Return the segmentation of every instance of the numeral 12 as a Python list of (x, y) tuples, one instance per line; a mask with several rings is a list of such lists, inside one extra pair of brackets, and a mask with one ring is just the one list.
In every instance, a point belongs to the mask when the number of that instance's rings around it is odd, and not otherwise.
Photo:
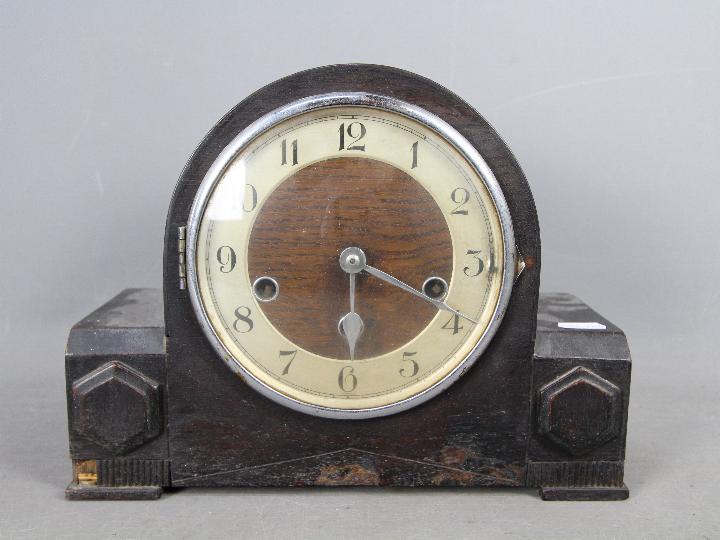
[[(359, 145), (355, 143), (359, 142), (366, 134), (366, 128), (361, 122), (352, 122), (345, 127), (345, 123), (342, 123), (338, 129), (340, 138), (339, 141), (339, 150), (350, 150), (365, 151), (365, 144)], [(345, 147), (345, 137), (346, 133), (349, 138), (352, 139), (349, 146)]]

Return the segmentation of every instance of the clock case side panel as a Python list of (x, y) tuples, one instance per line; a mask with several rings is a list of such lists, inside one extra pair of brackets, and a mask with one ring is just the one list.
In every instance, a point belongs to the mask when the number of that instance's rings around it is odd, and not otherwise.
[[(532, 368), (540, 269), (540, 245), (538, 221), (531, 191), (513, 155), (494, 130), (472, 107), (442, 86), (418, 75), (390, 67), (352, 64), (318, 68), (292, 75), (262, 88), (235, 107), (207, 135), (188, 162), (177, 185), (169, 211), (165, 238), (164, 291), (168, 354), (169, 418), (173, 485), (407, 485), (524, 485), (531, 402)], [(221, 151), (242, 130), (263, 115), (291, 101), (329, 92), (369, 92), (403, 100), (428, 110), (448, 122), (478, 149), (495, 175), (507, 201), (514, 226), (515, 242), (526, 266), (516, 281), (502, 325), (484, 354), (462, 378), (442, 394), (413, 409), (387, 417), (355, 421), (323, 419), (294, 411), (272, 402), (246, 385), (219, 359), (200, 328), (186, 290), (179, 288), (179, 228), (186, 225), (192, 201), (205, 174)]]

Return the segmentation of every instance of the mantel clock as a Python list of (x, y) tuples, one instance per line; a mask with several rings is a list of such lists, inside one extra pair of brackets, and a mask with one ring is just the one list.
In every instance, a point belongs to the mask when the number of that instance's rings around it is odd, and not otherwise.
[(73, 480), (66, 492), (69, 498), (155, 498), (168, 486), (537, 486), (545, 499), (621, 499), (628, 495), (622, 476), (631, 360), (623, 332), (568, 294), (539, 295), (540, 237), (533, 197), (518, 163), (498, 135), (474, 109), (442, 86), (406, 71), (375, 65), (337, 65), (300, 72), (264, 87), (234, 107), (205, 137), (183, 170), (170, 205), (165, 237), (163, 290), (128, 289), (72, 328), (65, 357)]

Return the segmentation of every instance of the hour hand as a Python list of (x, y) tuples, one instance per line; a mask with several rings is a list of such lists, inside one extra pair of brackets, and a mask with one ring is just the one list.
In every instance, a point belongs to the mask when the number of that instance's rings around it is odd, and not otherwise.
[(364, 325), (360, 316), (354, 312), (349, 312), (339, 320), (338, 328), (341, 334), (344, 335), (348, 343), (351, 361), (355, 359), (355, 349), (358, 339), (362, 333)]
[(355, 311), (355, 273), (349, 273), (350, 283), (350, 311), (339, 320), (338, 327), (339, 332), (344, 335), (348, 343), (351, 361), (355, 359), (355, 349), (357, 341), (362, 333), (364, 326), (362, 319)]

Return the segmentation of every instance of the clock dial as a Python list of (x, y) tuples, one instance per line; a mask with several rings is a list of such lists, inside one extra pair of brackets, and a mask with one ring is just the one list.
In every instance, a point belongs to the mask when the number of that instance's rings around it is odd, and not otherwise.
[(202, 324), (224, 359), (249, 382), (275, 400), (315, 414), (344, 417), (389, 414), (427, 398), (432, 391), (453, 380), (474, 361), (498, 324), (512, 279), (507, 274), (512, 231), (501, 194), (487, 168), (480, 171), (477, 164), (448, 139), (449, 126), (442, 135), (433, 125), (391, 108), (346, 104), (287, 111), (235, 148), (224, 153), (202, 183), (206, 188), (192, 210), (197, 218), (188, 231), (192, 248), (190, 285)]

